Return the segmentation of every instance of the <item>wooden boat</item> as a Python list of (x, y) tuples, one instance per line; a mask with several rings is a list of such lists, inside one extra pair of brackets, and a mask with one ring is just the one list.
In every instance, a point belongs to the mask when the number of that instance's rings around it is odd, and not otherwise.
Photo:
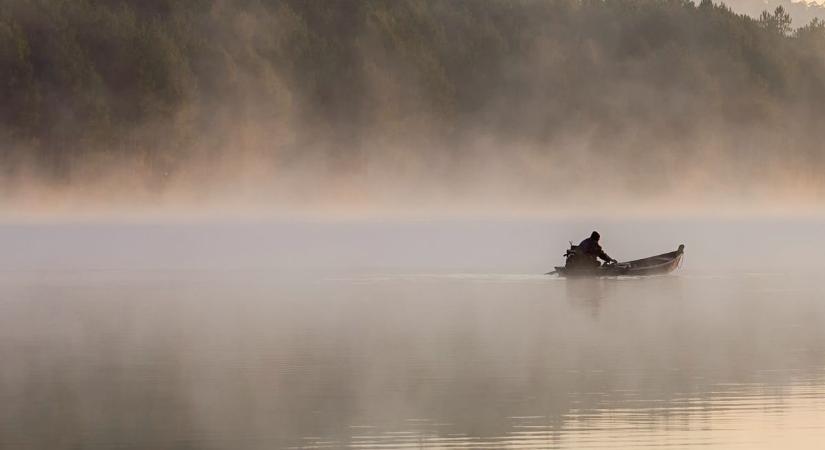
[(636, 260), (611, 264), (607, 264), (597, 267), (555, 267), (555, 271), (547, 273), (567, 277), (600, 277), (623, 276), (645, 276), (665, 274), (669, 273), (679, 267), (684, 253), (684, 245), (680, 245), (676, 251)]

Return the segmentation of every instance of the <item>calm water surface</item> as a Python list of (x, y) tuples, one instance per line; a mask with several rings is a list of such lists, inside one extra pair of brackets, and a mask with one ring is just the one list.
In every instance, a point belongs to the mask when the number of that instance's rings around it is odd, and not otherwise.
[(85, 449), (106, 448), (165, 449), (378, 448), (768, 448), (825, 448), (825, 302), (822, 279), (773, 273), (735, 273), (711, 276), (686, 270), (678, 275), (647, 279), (559, 280), (543, 276), (446, 273), (308, 273), (284, 278), (268, 271), (8, 271), (0, 273), (0, 449)]

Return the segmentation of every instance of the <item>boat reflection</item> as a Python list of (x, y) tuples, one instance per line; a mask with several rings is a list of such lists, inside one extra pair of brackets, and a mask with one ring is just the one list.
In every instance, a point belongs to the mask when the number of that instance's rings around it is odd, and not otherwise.
[(564, 280), (566, 297), (573, 306), (587, 310), (591, 316), (596, 317), (598, 316), (602, 303), (608, 299), (612, 292), (615, 292), (616, 285), (615, 280), (600, 278), (570, 278)]

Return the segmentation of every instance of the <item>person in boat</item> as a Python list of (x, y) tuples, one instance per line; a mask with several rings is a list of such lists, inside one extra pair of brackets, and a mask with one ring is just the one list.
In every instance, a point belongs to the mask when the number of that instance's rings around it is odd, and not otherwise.
[(590, 237), (582, 241), (577, 248), (579, 253), (584, 261), (588, 264), (597, 267), (600, 265), (598, 259), (602, 259), (606, 262), (611, 262), (616, 263), (617, 261), (605, 253), (599, 243), (600, 235), (597, 231), (593, 231)]

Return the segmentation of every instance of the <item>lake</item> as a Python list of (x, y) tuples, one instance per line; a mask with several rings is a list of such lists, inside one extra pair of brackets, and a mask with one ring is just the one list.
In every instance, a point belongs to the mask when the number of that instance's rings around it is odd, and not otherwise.
[[(154, 448), (187, 449), (354, 448), (748, 448), (822, 448), (825, 444), (825, 299), (818, 257), (823, 244), (818, 222), (763, 221), (756, 223), (608, 223), (600, 228), (610, 255), (626, 260), (687, 245), (685, 266), (670, 277), (567, 280), (539, 275), (560, 261), (566, 241), (588, 236), (590, 225), (504, 222), (462, 223), (299, 224), (125, 225), (121, 224), (11, 225), (0, 228), (0, 244), (5, 250), (0, 269), (0, 447), (4, 449)], [(805, 270), (789, 270), (794, 260)]]

